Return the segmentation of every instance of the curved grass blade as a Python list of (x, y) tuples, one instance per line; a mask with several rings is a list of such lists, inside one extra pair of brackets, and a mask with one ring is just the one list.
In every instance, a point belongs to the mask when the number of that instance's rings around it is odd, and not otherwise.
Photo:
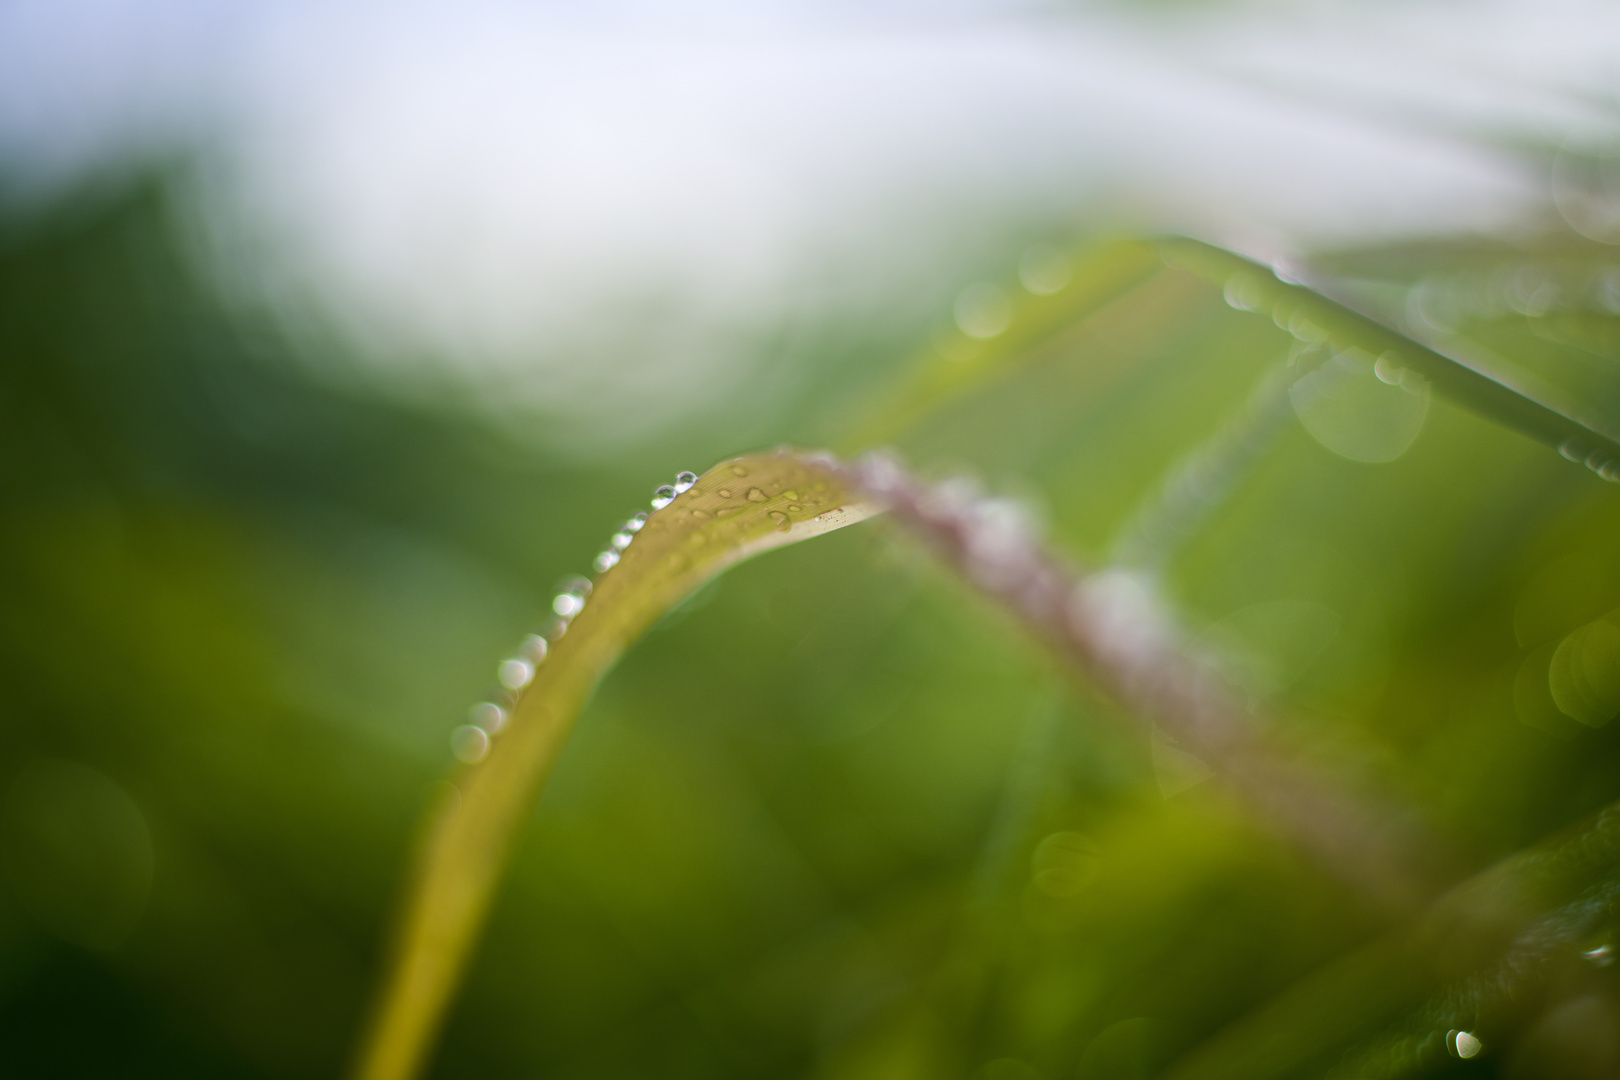
[(1620, 438), (1600, 420), (1584, 415), (1580, 403), (1563, 401), (1550, 389), (1503, 365), (1487, 365), (1482, 358), (1443, 353), (1328, 295), (1319, 288), (1281, 281), (1271, 269), (1220, 248), (1194, 240), (1178, 238), (1159, 241), (1156, 246), (1164, 260), (1224, 287), (1229, 303), (1272, 316), (1273, 321), (1302, 340), (1324, 343), (1338, 349), (1358, 348), (1378, 359), (1381, 377), (1396, 378), (1407, 368), (1426, 379), (1440, 395), (1497, 423), (1558, 449), (1566, 458), (1583, 463), (1610, 481), (1620, 481)]
[(874, 511), (856, 498), (827, 459), (783, 452), (734, 458), (717, 465), (667, 505), (651, 514), (616, 564), (601, 575), (584, 606), (551, 646), (486, 757), (457, 776), (453, 793), (428, 821), (385, 981), (355, 1075), (362, 1080), (404, 1080), (418, 1073), (481, 926), (518, 824), (535, 799), (575, 719), (600, 676), (663, 612), (728, 566), (757, 553), (852, 524)]

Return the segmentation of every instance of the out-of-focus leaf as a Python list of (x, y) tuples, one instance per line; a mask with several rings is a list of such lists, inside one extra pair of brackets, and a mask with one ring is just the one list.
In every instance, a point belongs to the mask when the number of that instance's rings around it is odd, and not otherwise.
[(1114, 239), (1076, 254), (1066, 282), (1046, 296), (1014, 288), (1003, 293), (1005, 328), (987, 336), (973, 336), (960, 325), (944, 328), (933, 346), (918, 357), (902, 380), (855, 428), (845, 448), (862, 448), (892, 439), (925, 414), (1038, 357), (1043, 343), (1162, 272), (1163, 264), (1151, 245), (1136, 239)]
[(1583, 462), (1609, 479), (1620, 479), (1620, 443), (1609, 426), (1553, 387), (1503, 364), (1489, 364), (1480, 356), (1447, 355), (1313, 288), (1280, 280), (1273, 271), (1225, 250), (1193, 240), (1162, 240), (1157, 247), (1167, 261), (1202, 275), (1223, 286), (1230, 304), (1266, 314), (1301, 340), (1327, 344), (1338, 350), (1360, 349), (1377, 362), (1380, 378), (1399, 380), (1403, 372), (1414, 372), (1443, 396), (1495, 422), (1560, 450), (1566, 457)]
[(720, 463), (674, 500), (648, 517), (616, 565), (601, 575), (583, 608), (551, 646), (483, 760), (467, 768), (430, 819), (389, 972), (357, 1075), (366, 1080), (400, 1080), (417, 1072), (483, 920), (516, 827), (555, 760), (576, 716), (601, 675), (660, 615), (726, 567), (755, 554), (853, 524), (873, 511), (855, 498), (830, 468), (815, 459), (782, 452), (739, 457)]

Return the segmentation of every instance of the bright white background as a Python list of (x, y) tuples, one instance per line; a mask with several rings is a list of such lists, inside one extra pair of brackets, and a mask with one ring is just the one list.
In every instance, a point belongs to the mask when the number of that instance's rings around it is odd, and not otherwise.
[(1534, 229), (1551, 219), (1546, 159), (1557, 146), (1605, 147), (1616, 130), (1620, 17), (1610, 5), (1586, 2), (1261, 4), (765, 3), (538, 5), (29, 0), (0, 4), (0, 159), (19, 198), (121, 161), (181, 152), (197, 163), (208, 260), (226, 288), (335, 324), (382, 381), (424, 384), (449, 378), (507, 418), (542, 418), (549, 442), (576, 452), (648, 436), (739, 403), (727, 387), (789, 393), (760, 370), (793, 362), (781, 340), (805, 322), (861, 326), (941, 314), (973, 276), (1010, 274), (1020, 245), (1123, 227), (1185, 230), (1257, 253), (1409, 235)]

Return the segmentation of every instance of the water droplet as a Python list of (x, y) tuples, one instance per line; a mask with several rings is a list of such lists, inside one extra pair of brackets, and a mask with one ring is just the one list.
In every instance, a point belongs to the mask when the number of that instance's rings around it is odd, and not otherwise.
[(800, 497), (798, 491), (791, 489), (782, 491), (782, 496), (791, 501), (795, 501)]
[(796, 513), (802, 511), (803, 507), (798, 505), (794, 504), (787, 507), (788, 511)]
[(750, 501), (755, 502), (764, 502), (768, 500), (768, 496), (758, 487), (753, 487), (748, 490), (745, 497)]
[(545, 658), (548, 648), (547, 639), (537, 634), (530, 634), (524, 641), (517, 654), (537, 666)]
[(554, 598), (552, 606), (557, 615), (565, 619), (573, 618), (583, 607), (585, 602), (583, 597), (572, 593), (566, 592), (558, 595)]
[(490, 702), (484, 702), (473, 706), (469, 713), (469, 722), (492, 735), (498, 732), (505, 726), (507, 719), (507, 714), (500, 706)]
[(1072, 271), (1069, 261), (1061, 251), (1049, 245), (1041, 244), (1027, 250), (1019, 263), (1019, 279), (1026, 289), (1035, 295), (1044, 296), (1058, 292), (1069, 283)]
[(1563, 639), (1552, 655), (1548, 669), (1548, 688), (1555, 704), (1567, 716), (1595, 728), (1607, 725), (1620, 710), (1620, 629), (1605, 617), (1576, 629)]
[(1568, 460), (1575, 462), (1583, 462), (1588, 452), (1578, 439), (1571, 437), (1559, 445), (1559, 453)]
[(780, 511), (771, 511), (768, 516), (776, 523), (777, 530), (783, 532), (789, 531), (791, 527), (791, 522), (787, 515)]
[(1308, 433), (1325, 448), (1350, 460), (1368, 463), (1385, 463), (1399, 458), (1415, 442), (1424, 427), (1431, 400), (1426, 389), (1420, 386), (1416, 392), (1408, 392), (1399, 377), (1395, 386), (1375, 376), (1376, 360), (1369, 354), (1353, 348), (1337, 354), (1293, 383), (1287, 392), (1296, 415)]
[(634, 534), (625, 530), (621, 530), (610, 539), (611, 546), (617, 550), (622, 551), (628, 547), (634, 538)]
[(1234, 274), (1227, 279), (1224, 290), (1225, 301), (1233, 308), (1246, 311), (1259, 311), (1263, 304), (1263, 285), (1248, 274)]
[(469, 764), (477, 763), (487, 755), (490, 745), (489, 735), (481, 728), (470, 724), (457, 727), (451, 735), (451, 748), (454, 755), (460, 760)]
[(623, 526), (623, 530), (632, 533), (638, 532), (645, 524), (648, 516), (644, 513), (637, 513), (630, 518)]
[(596, 573), (600, 574), (605, 573), (619, 562), (621, 556), (617, 550), (609, 549), (598, 554), (593, 563), (593, 567)]
[(718, 490), (717, 494), (722, 498), (728, 499), (733, 497), (732, 491), (723, 488)]
[(1606, 967), (1611, 965), (1615, 960), (1614, 950), (1610, 945), (1604, 944), (1590, 950), (1585, 951), (1581, 954), (1584, 959), (1600, 967)]
[(1374, 374), (1382, 382), (1392, 385), (1400, 385), (1403, 369), (1396, 354), (1385, 352), (1374, 363)]
[(742, 477), (748, 475), (746, 468), (740, 465), (731, 465), (731, 471), (735, 476)]
[(1321, 343), (1327, 341), (1330, 335), (1326, 330), (1311, 320), (1305, 310), (1302, 308), (1295, 311), (1290, 317), (1286, 328), (1296, 339), (1311, 344)]
[(701, 509), (692, 509), (690, 516), (700, 520), (706, 520), (711, 518), (712, 516), (709, 512)]
[(670, 485), (660, 485), (655, 491), (651, 501), (651, 505), (654, 511), (662, 509), (673, 501), (677, 493), (674, 487)]
[(533, 666), (523, 659), (511, 658), (501, 662), (498, 668), (498, 681), (509, 690), (518, 690), (527, 685), (533, 676), (534, 670)]
[(953, 311), (958, 328), (969, 338), (983, 340), (995, 337), (1007, 329), (1012, 320), (1013, 312), (1011, 300), (1003, 290), (993, 283), (981, 282), (968, 287), (959, 294), (953, 306)]
[(1472, 1033), (1453, 1029), (1447, 1033), (1447, 1048), (1454, 1056), (1464, 1059), (1469, 1059), (1478, 1055), (1483, 1048), (1481, 1040)]
[(715, 511), (715, 517), (722, 518), (736, 513), (742, 508), (736, 507), (720, 508)]
[(696, 482), (698, 478), (696, 474), (690, 471), (682, 471), (675, 477), (674, 489), (677, 494), (682, 493), (690, 489)]

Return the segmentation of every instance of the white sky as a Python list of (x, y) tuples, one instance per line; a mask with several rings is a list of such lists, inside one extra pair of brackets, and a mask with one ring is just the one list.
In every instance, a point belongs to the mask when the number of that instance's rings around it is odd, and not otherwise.
[(713, 388), (783, 361), (761, 344), (806, 317), (860, 321), (943, 301), (1015, 237), (1106, 221), (1179, 229), (1266, 253), (1310, 243), (1465, 230), (1503, 231), (1547, 212), (1546, 176), (1509, 146), (1605, 142), (1620, 115), (1620, 9), (1589, 2), (1162, 5), (1158, 22), (1126, 21), (1114, 7), (978, 3), (749, 4), (713, 2), (671, 13), (647, 4), (560, 5), (211, 2), (203, 0), (0, 0), (0, 151), (16, 174), (58, 178), (155, 145), (205, 145), (212, 219), (224, 262), (260, 289), (336, 317), (383, 373), (447, 372), (513, 415), (568, 418), (547, 428), (575, 449), (654, 432), (724, 404)]

